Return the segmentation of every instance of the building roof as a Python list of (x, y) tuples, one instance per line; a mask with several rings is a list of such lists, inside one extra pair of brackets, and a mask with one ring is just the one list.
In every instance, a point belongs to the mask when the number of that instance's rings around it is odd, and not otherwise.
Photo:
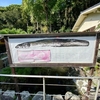
[(100, 2), (95, 5), (81, 12), (77, 20), (72, 29), (72, 31), (77, 31), (80, 25), (87, 16), (88, 14), (93, 13), (100, 13)]

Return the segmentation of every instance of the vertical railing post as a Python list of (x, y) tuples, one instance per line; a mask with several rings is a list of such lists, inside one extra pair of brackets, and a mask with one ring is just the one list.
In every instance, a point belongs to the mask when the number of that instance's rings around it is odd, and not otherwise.
[(96, 90), (95, 99), (93, 100), (97, 100), (97, 98), (99, 90), (100, 83), (100, 79), (98, 79), (97, 87)]
[[(85, 97), (85, 100), (89, 100), (90, 91), (92, 83), (92, 79), (88, 79), (88, 82), (87, 93)], [(90, 74), (90, 76), (93, 76), (94, 71), (94, 67), (91, 67)]]
[(43, 76), (43, 100), (45, 100), (45, 78)]

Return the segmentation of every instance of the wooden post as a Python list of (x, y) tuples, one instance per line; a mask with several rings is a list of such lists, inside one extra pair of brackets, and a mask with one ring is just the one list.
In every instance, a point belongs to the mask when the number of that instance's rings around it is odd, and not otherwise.
[[(87, 93), (85, 97), (85, 100), (89, 100), (90, 91), (92, 82), (92, 79), (88, 79), (88, 84), (87, 89)], [(92, 76), (94, 72), (94, 67), (91, 67), (90, 74), (90, 76)]]
[(100, 79), (98, 79), (96, 92), (94, 100), (99, 100), (97, 98), (98, 96), (100, 83)]
[[(8, 43), (8, 37), (5, 37), (4, 42), (5, 40), (5, 44), (8, 57), (9, 65), (12, 64), (12, 59), (11, 58), (10, 51)], [(16, 91), (19, 92), (19, 87), (17, 83), (17, 78), (14, 77), (14, 81), (16, 84)], [(13, 67), (11, 67), (12, 74), (17, 74), (15, 72), (15, 68)], [(18, 100), (21, 100), (21, 98), (20, 94), (16, 94), (18, 95)]]
[[(16, 91), (19, 93), (20, 92), (19, 87), (17, 83), (17, 78), (14, 77), (14, 81), (16, 84)], [(17, 74), (15, 72), (15, 68), (14, 67), (10, 68), (12, 69), (12, 74)], [(18, 100), (21, 100), (21, 98), (20, 94), (17, 94), (18, 98)]]

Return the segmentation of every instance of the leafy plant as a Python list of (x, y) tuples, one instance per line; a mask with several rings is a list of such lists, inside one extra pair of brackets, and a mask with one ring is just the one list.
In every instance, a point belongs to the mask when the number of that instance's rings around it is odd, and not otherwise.
[[(7, 68), (3, 68), (0, 72), (0, 74), (11, 74), (11, 68), (9, 67), (5, 67)], [(11, 78), (5, 77), (0, 76), (0, 81), (2, 82), (7, 81), (5, 82), (10, 82), (11, 80)]]
[(0, 34), (25, 34), (27, 33), (23, 30), (21, 29), (11, 28), (13, 29), (7, 28), (0, 30)]

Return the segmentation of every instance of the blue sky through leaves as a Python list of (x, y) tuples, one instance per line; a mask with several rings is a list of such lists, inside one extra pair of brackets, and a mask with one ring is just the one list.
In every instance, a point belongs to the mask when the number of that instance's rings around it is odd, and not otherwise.
[(12, 4), (21, 4), (22, 2), (22, 0), (0, 0), (0, 6), (5, 6), (3, 7), (11, 5)]

